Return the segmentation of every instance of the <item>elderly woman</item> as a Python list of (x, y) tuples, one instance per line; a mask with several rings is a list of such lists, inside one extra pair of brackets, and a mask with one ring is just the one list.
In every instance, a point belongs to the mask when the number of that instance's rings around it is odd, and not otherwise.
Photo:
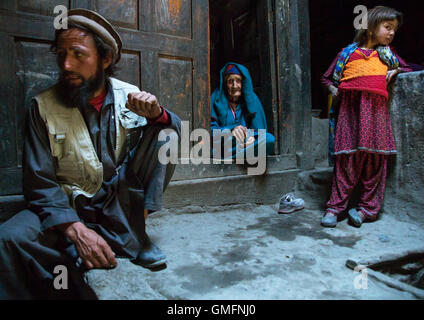
[[(249, 155), (248, 150), (250, 147), (257, 154), (261, 144), (264, 144), (266, 154), (255, 155), (258, 157), (268, 155), (273, 151), (274, 147), (275, 139), (273, 135), (267, 132), (263, 135), (259, 133), (259, 129), (267, 129), (265, 114), (261, 103), (254, 91), (251, 77), (247, 68), (239, 64), (230, 62), (226, 64), (220, 72), (220, 86), (213, 93), (211, 97), (211, 126), (215, 150), (218, 142), (218, 144), (221, 149), (220, 157), (226, 159), (233, 159)], [(225, 129), (231, 133), (219, 139)], [(211, 153), (216, 157), (216, 150)]]

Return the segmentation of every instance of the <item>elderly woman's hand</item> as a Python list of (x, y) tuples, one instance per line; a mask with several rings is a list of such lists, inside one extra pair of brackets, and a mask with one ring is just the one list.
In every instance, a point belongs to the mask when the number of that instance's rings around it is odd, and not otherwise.
[(254, 136), (249, 136), (251, 137), (247, 138), (246, 142), (241, 144), (241, 146), (240, 144), (241, 148), (245, 148), (254, 143), (255, 141), (255, 140)]
[(238, 142), (242, 142), (246, 139), (247, 133), (247, 128), (241, 125), (238, 125), (240, 126), (236, 126), (232, 131), (232, 134), (236, 139)]

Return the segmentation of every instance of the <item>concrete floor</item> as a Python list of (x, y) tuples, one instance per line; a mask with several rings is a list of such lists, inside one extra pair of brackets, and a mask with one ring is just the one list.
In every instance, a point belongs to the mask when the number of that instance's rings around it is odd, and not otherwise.
[(394, 215), (383, 212), (377, 222), (364, 224), (359, 229), (349, 225), (347, 220), (341, 221), (335, 229), (324, 228), (319, 225), (323, 212), (309, 201), (305, 209), (286, 215), (277, 215), (277, 204), (270, 206), (249, 206), (195, 213), (180, 213), (165, 211), (152, 215), (147, 222), (147, 230), (152, 239), (168, 256), (167, 268), (155, 273), (120, 258), (118, 268), (109, 271), (97, 270), (90, 271), (87, 275), (89, 283), (101, 299), (229, 299), (233, 300), (288, 299), (417, 299), (411, 293), (398, 291), (368, 276), (368, 289), (355, 289), (354, 282), (358, 274), (345, 266), (347, 259), (358, 259), (424, 247), (424, 228), (405, 218), (399, 219)]

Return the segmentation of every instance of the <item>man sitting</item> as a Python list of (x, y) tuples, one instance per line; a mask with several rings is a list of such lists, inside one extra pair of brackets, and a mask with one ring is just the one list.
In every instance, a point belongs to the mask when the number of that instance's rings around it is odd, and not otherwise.
[(171, 112), (161, 107), (156, 97), (129, 84), (112, 77), (116, 64), (120, 59), (122, 43), (118, 34), (106, 19), (92, 11), (81, 9), (68, 11), (68, 29), (57, 30), (52, 48), (57, 56), (57, 62), (61, 72), (59, 83), (40, 94), (33, 101), (27, 118), (23, 165), (24, 195), (29, 207), (0, 226), (0, 299), (58, 298), (67, 291), (53, 289), (54, 269), (61, 264), (68, 268), (70, 286), (80, 287), (83, 271), (95, 268), (114, 268), (117, 264), (116, 257), (125, 257), (144, 267), (153, 268), (166, 263), (166, 256), (150, 240), (145, 231), (145, 218), (148, 213), (161, 209), (163, 192), (172, 177), (175, 166), (159, 164), (157, 153), (161, 145), (158, 141), (159, 132), (164, 128), (172, 128), (177, 135), (180, 131), (180, 119)]

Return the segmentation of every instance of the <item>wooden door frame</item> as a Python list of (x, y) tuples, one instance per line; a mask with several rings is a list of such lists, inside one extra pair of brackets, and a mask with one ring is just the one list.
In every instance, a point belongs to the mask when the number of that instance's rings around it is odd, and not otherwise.
[(275, 4), (275, 10), (274, 14), (276, 34), (276, 49), (279, 91), (278, 111), (280, 128), (279, 133), (280, 139), (279, 143), (281, 154), (287, 154), (296, 155), (298, 169), (312, 169), (315, 164), (311, 155), (312, 145), (311, 85), (309, 27), (309, 7), (308, 0), (273, 0)]

